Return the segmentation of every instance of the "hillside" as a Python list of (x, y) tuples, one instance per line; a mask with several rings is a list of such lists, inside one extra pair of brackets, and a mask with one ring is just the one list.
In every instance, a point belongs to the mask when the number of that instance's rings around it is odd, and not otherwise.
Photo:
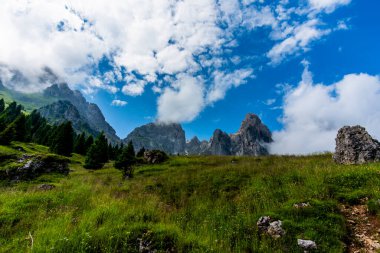
[(25, 111), (29, 113), (37, 109), (50, 123), (54, 124), (61, 123), (66, 120), (73, 122), (74, 129), (79, 135), (82, 131), (97, 136), (102, 130), (110, 141), (115, 144), (121, 142), (115, 131), (107, 122), (99, 107), (95, 104), (87, 102), (81, 92), (71, 90), (66, 83), (55, 84), (49, 87), (40, 93), (34, 93), (28, 94), (15, 91), (7, 88), (3, 86), (0, 79), (0, 99), (3, 98), (7, 104), (15, 101), (23, 106)]
[[(351, 219), (344, 210), (352, 210), (360, 205), (368, 204), (371, 212), (367, 218), (372, 220), (374, 225), (379, 224), (376, 214), (380, 209), (378, 201), (380, 197), (380, 163), (356, 166), (337, 165), (332, 160), (331, 154), (298, 157), (292, 156), (245, 157), (172, 157), (166, 163), (159, 165), (143, 165), (136, 167), (134, 179), (122, 180), (121, 172), (113, 168), (110, 162), (102, 170), (90, 171), (82, 168), (84, 157), (75, 154), (70, 159), (70, 174), (66, 176), (58, 174), (45, 174), (33, 180), (14, 183), (1, 180), (0, 201), (0, 252), (44, 252), (48, 251), (59, 252), (151, 252), (155, 250), (159, 252), (304, 252), (297, 245), (297, 239), (311, 239), (319, 245), (315, 252), (345, 252), (346, 246), (353, 250), (357, 245)], [(285, 235), (277, 240), (259, 232), (256, 223), (260, 217), (267, 215), (282, 221)], [(46, 147), (15, 142), (9, 147), (0, 146), (3, 161), (11, 155), (19, 156), (25, 153), (45, 154), (49, 151)], [(39, 189), (40, 184), (53, 184), (55, 188), (48, 190)], [(305, 208), (294, 207), (298, 203), (309, 203)]]

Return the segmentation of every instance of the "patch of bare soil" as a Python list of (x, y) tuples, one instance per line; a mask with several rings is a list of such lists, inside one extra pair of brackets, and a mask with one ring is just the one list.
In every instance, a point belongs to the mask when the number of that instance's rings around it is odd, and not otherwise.
[(351, 234), (350, 243), (347, 247), (347, 252), (354, 253), (371, 253), (380, 252), (380, 222), (378, 217), (369, 213), (367, 205), (364, 204), (366, 200), (363, 200), (362, 204), (356, 205), (341, 205), (340, 209), (343, 215), (345, 216), (348, 228)]

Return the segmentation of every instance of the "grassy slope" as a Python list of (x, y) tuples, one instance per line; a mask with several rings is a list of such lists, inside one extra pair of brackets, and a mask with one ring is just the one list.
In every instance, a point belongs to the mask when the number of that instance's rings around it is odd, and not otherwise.
[(4, 88), (0, 87), (0, 99), (3, 98), (7, 104), (11, 103), (11, 102), (15, 101), (20, 104), (23, 105), (26, 112), (30, 112), (43, 106), (53, 103), (55, 100), (53, 99), (44, 97), (42, 93), (32, 93), (30, 94), (22, 93), (14, 91)]
[[(28, 252), (32, 246), (29, 234), (33, 237), (33, 252), (45, 252), (50, 250), (54, 252), (114, 252), (118, 250), (124, 252), (138, 252), (139, 238), (152, 242), (155, 248), (167, 249), (173, 247), (182, 252), (301, 252), (296, 245), (296, 238), (311, 239), (317, 242), (320, 252), (343, 252), (347, 234), (344, 221), (337, 208), (339, 202), (354, 203), (364, 196), (376, 199), (380, 197), (380, 164), (357, 166), (341, 166), (333, 163), (330, 155), (293, 157), (236, 158), (236, 162), (231, 163), (231, 157), (173, 157), (166, 164), (137, 167), (133, 180), (121, 181), (121, 173), (108, 164), (104, 169), (94, 172), (85, 170), (81, 165), (84, 158), (74, 154), (71, 165), (72, 173), (66, 177), (54, 175), (43, 176), (34, 181), (0, 186), (0, 252)], [(277, 241), (257, 234), (256, 221), (261, 215), (269, 215), (283, 220), (287, 235)], [(17, 143), (30, 152), (48, 152), (44, 147)], [(50, 191), (41, 191), (36, 187), (43, 182), (54, 183), (57, 187)], [(292, 204), (309, 200), (312, 207), (301, 210), (293, 209)], [(0, 152), (13, 152), (0, 146)]]

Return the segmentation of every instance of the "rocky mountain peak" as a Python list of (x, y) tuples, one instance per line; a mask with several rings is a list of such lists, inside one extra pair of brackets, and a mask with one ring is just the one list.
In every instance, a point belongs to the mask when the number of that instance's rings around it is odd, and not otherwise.
[(172, 123), (168, 124), (160, 123), (150, 123), (134, 129), (124, 140), (125, 144), (131, 141), (137, 151), (143, 147), (148, 150), (158, 149), (166, 152), (172, 154), (183, 154), (185, 151), (186, 140), (185, 137), (185, 133), (180, 124)]

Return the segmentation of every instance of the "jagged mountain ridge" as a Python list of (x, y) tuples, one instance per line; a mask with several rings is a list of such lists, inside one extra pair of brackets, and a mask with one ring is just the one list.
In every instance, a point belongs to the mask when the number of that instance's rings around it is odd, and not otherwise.
[(258, 116), (254, 114), (247, 114), (238, 132), (234, 134), (228, 134), (217, 128), (209, 141), (200, 141), (196, 136), (186, 143), (185, 138), (185, 133), (180, 124), (164, 124), (150, 123), (137, 128), (128, 135), (123, 141), (125, 143), (132, 141), (137, 150), (143, 147), (146, 149), (159, 149), (172, 154), (207, 155), (235, 155), (239, 156), (246, 155), (254, 156), (263, 155), (267, 155), (268, 151), (266, 145), (272, 142), (271, 132), (262, 122)]
[(36, 109), (52, 124), (58, 124), (66, 120), (72, 121), (74, 130), (78, 133), (83, 131), (87, 133), (96, 136), (103, 130), (108, 140), (115, 144), (120, 142), (120, 138), (116, 135), (116, 131), (107, 123), (99, 107), (95, 104), (87, 102), (83, 95), (78, 91), (71, 90), (66, 83), (54, 84), (46, 89), (41, 93), (37, 93), (27, 94), (10, 89), (4, 86), (0, 79), (0, 98), (4, 98), (8, 102), (15, 101), (23, 105), (26, 111), (30, 112)]
[[(43, 93), (45, 97), (54, 98), (58, 100), (71, 102), (69, 103), (76, 107), (80, 115), (81, 123), (83, 125), (88, 125), (90, 129), (95, 135), (103, 131), (110, 142), (115, 143), (121, 142), (119, 138), (116, 134), (116, 132), (107, 122), (100, 109), (96, 104), (87, 102), (83, 95), (78, 91), (74, 91), (70, 89), (66, 83), (58, 83), (60, 84), (55, 84), (45, 89)], [(56, 112), (52, 111), (50, 112), (54, 114)], [(53, 109), (54, 107), (49, 108)]]

